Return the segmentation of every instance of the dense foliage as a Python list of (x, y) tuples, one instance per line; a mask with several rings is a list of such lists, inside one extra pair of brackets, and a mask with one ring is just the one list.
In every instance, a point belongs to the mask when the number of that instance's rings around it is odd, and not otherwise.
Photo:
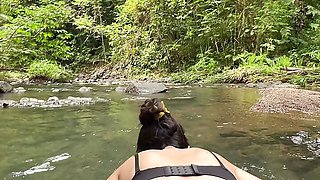
[(290, 67), (297, 67), (318, 68), (320, 59), (320, 5), (317, 0), (168, 0), (44, 0), (1, 0), (0, 5), (0, 67), (24, 67), (32, 69), (32, 64), (43, 62), (56, 66), (57, 71), (63, 72), (65, 68), (76, 70), (85, 66), (102, 63), (111, 67), (121, 68), (130, 75), (145, 73), (158, 73), (165, 74), (174, 73), (173, 77), (182, 81), (193, 81), (207, 79), (216, 82), (232, 82), (236, 79), (243, 82), (245, 76), (259, 74), (264, 76), (279, 74), (281, 70)]

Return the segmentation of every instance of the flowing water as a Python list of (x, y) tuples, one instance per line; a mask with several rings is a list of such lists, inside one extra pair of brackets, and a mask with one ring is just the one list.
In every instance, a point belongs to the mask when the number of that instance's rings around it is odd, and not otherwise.
[[(258, 89), (215, 87), (172, 87), (167, 93), (150, 96), (135, 96), (113, 91), (115, 87), (103, 86), (93, 86), (94, 91), (84, 94), (77, 92), (79, 87), (62, 85), (64, 86), (52, 86), (24, 87), (28, 90), (23, 94), (11, 94), (0, 97), (0, 98), (18, 100), (23, 97), (33, 97), (39, 99), (47, 99), (51, 96), (62, 98), (70, 96), (101, 98), (109, 100), (92, 105), (55, 108), (16, 108), (0, 109), (0, 179), (23, 179), (42, 180), (71, 179), (83, 180), (94, 179), (106, 179), (113, 171), (117, 167), (131, 155), (135, 154), (135, 145), (138, 132), (140, 127), (138, 121), (139, 106), (145, 98), (155, 97), (163, 99), (174, 117), (184, 126), (191, 145), (217, 152), (238, 166), (264, 179), (298, 179), (315, 180), (320, 178), (319, 154), (315, 154), (304, 144), (293, 143), (292, 138), (300, 131), (308, 132), (310, 136), (319, 137), (320, 132), (320, 118), (297, 113), (281, 114), (271, 114), (251, 112), (250, 108), (256, 101), (259, 96)], [(62, 88), (61, 92), (52, 92), (53, 88)]]

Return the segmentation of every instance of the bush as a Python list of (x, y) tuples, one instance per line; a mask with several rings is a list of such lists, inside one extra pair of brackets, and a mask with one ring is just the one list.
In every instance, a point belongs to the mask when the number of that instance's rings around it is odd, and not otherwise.
[(28, 70), (29, 78), (33, 79), (48, 80), (56, 81), (61, 82), (65, 82), (71, 79), (72, 75), (71, 71), (66, 70), (61, 66), (55, 63), (47, 61), (34, 61), (30, 66)]

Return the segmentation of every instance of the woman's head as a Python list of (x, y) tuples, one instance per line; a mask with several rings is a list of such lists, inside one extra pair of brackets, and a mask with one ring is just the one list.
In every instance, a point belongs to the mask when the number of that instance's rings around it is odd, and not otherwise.
[(173, 146), (179, 148), (186, 148), (189, 146), (188, 141), (184, 134), (184, 131), (181, 125), (171, 116), (169, 111), (165, 106), (163, 102), (158, 99), (147, 99), (141, 107), (140, 112), (139, 119), (142, 126), (139, 135), (137, 145), (137, 153), (145, 150), (154, 149), (162, 149), (168, 146)]

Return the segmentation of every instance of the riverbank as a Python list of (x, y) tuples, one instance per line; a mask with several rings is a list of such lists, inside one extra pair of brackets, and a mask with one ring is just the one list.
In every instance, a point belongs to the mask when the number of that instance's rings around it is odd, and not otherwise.
[[(64, 82), (73, 83), (104, 84), (114, 81), (149, 81), (167, 83), (178, 83), (189, 84), (193, 83), (198, 84), (216, 84), (220, 83), (233, 84), (244, 84), (250, 87), (257, 87), (258, 86), (252, 84), (261, 84), (288, 83), (306, 88), (318, 87), (320, 83), (320, 68), (308, 68), (304, 67), (298, 68), (270, 69), (251, 67), (242, 67), (235, 69), (229, 69), (218, 73), (198, 72), (189, 71), (174, 73), (159, 72), (141, 71), (137, 73), (129, 70), (111, 67), (101, 67), (97, 68), (94, 68), (83, 70), (79, 73), (75, 73), (67, 80)], [(43, 78), (36, 78), (30, 79), (29, 73), (16, 71), (2, 71), (0, 74), (0, 80), (7, 81), (13, 84), (18, 84), (22, 85), (27, 84), (50, 84), (56, 82)]]

